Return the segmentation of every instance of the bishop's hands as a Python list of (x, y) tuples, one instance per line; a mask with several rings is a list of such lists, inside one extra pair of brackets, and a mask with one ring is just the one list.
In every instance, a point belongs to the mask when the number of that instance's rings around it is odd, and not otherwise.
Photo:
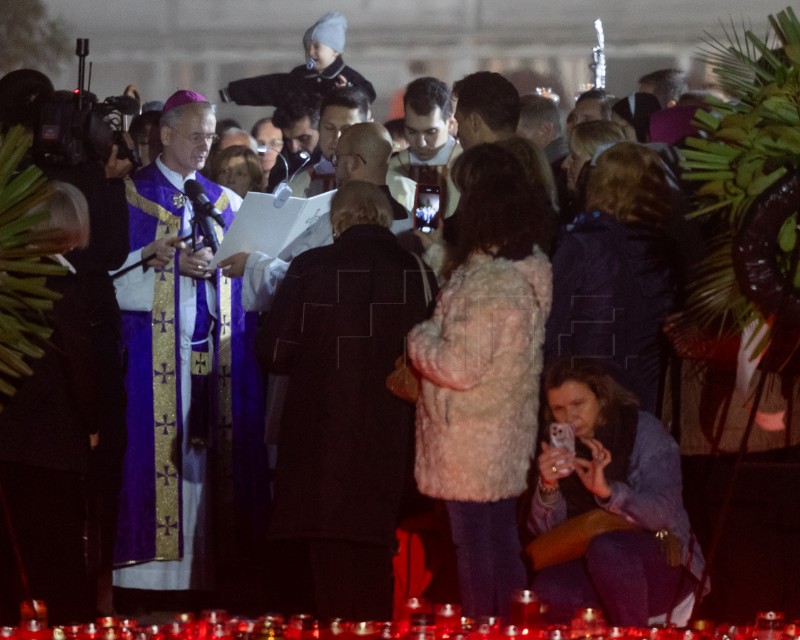
[[(210, 247), (204, 247), (200, 249), (193, 250), (191, 246), (186, 246), (180, 250), (179, 263), (179, 271), (181, 275), (191, 277), (197, 279), (210, 279), (215, 271), (210, 267), (210, 263), (213, 257), (213, 253)], [(203, 239), (199, 237), (198, 241)]]
[(181, 250), (186, 246), (182, 239), (178, 237), (163, 237), (155, 240), (142, 249), (141, 254), (143, 259), (149, 258), (146, 263), (147, 267), (153, 267), (159, 269), (165, 268), (171, 263), (174, 258), (176, 250)]
[[(214, 254), (208, 246), (195, 250), (179, 237), (160, 237), (141, 249), (143, 258), (150, 257), (146, 264), (150, 267), (164, 269), (175, 259), (176, 253), (179, 253), (178, 262), (180, 275), (198, 279), (209, 279), (215, 271), (209, 266)], [(202, 240), (202, 236), (198, 241)]]

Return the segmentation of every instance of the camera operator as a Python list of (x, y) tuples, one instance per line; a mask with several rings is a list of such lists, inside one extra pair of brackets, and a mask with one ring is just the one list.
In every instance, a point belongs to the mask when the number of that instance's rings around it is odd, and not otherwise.
[[(120, 314), (112, 282), (107, 273), (123, 264), (128, 252), (128, 213), (123, 180), (134, 166), (115, 143), (106, 159), (88, 151), (85, 157), (61, 164), (37, 162), (47, 177), (75, 185), (88, 201), (90, 240), (88, 246), (64, 253), (76, 272), (47, 282), (64, 294), (52, 313), (52, 323), (57, 329), (46, 348), (46, 357), (31, 364), (35, 374), (21, 386), (41, 386), (45, 377), (51, 388), (42, 390), (37, 402), (26, 403), (25, 410), (0, 412), (0, 484), (11, 508), (11, 518), (30, 583), (31, 597), (47, 600), (51, 624), (93, 617), (95, 609), (83, 555), (75, 559), (73, 534), (82, 535), (84, 524), (84, 499), (88, 495), (91, 514), (89, 559), (107, 575), (106, 606), (101, 606), (102, 613), (110, 613), (110, 574), (122, 458), (126, 445), (123, 352), (120, 337)], [(20, 123), (34, 134), (44, 105), (55, 99), (65, 100), (64, 92), (54, 92), (51, 81), (38, 71), (24, 69), (9, 73), (0, 80), (0, 120), (6, 128)], [(15, 624), (19, 619), (4, 601), (0, 607), (0, 624)], [(43, 538), (41, 513), (58, 513), (58, 521), (48, 523), (49, 534)], [(60, 376), (43, 370), (42, 362), (59, 361)], [(8, 549), (0, 542), (0, 568), (11, 562)], [(20, 593), (13, 585), (16, 572), (10, 563), (4, 575), (11, 576), (12, 586), (3, 593)], [(13, 409), (24, 395), (22, 387), (7, 409)], [(41, 547), (51, 545), (47, 554), (27, 541), (36, 539)], [(59, 562), (53, 562), (53, 549), (64, 549)], [(0, 528), (0, 541), (8, 532)], [(88, 139), (89, 131), (78, 132)]]
[(83, 337), (83, 348), (87, 350), (81, 360), (84, 371), (80, 379), (86, 381), (79, 408), (91, 427), (92, 446), (85, 486), (89, 509), (89, 544), (88, 555), (93, 589), (96, 583), (98, 613), (108, 615), (113, 612), (111, 580), (122, 462), (127, 440), (125, 417), (126, 395), (124, 385), (125, 356), (121, 335), (121, 317), (112, 280), (108, 272), (118, 268), (128, 256), (128, 211), (123, 180), (133, 168), (132, 161), (118, 158), (119, 148), (115, 144), (107, 161), (90, 160), (74, 167), (45, 167), (45, 173), (76, 185), (86, 196), (89, 203), (90, 241), (88, 248), (71, 251), (65, 256), (76, 269), (80, 295), (88, 306), (90, 313)]

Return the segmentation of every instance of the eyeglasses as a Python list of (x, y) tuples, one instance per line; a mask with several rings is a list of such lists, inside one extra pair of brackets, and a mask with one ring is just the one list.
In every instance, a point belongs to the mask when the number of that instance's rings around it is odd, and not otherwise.
[(284, 142), (282, 138), (274, 138), (270, 140), (265, 142), (259, 141), (258, 152), (259, 155), (266, 155), (267, 151), (272, 150), (279, 152), (281, 151), (284, 145)]
[(219, 140), (219, 136), (216, 134), (210, 134), (194, 133), (190, 135), (184, 134), (174, 127), (168, 125), (170, 129), (176, 132), (178, 135), (191, 142), (196, 146), (203, 144), (211, 145)]
[(334, 153), (331, 157), (331, 162), (334, 167), (338, 167), (339, 160), (341, 157), (350, 156), (356, 156), (366, 165), (366, 161), (362, 155), (356, 152), (352, 152), (348, 153)]

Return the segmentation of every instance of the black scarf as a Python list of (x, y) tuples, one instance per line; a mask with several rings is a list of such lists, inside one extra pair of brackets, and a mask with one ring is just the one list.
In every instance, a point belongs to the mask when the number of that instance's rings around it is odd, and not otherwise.
[[(604, 469), (607, 481), (625, 481), (627, 478), (630, 460), (636, 436), (638, 419), (638, 408), (634, 406), (624, 406), (609, 419), (608, 423), (598, 428), (595, 436), (611, 454), (613, 461)], [(569, 518), (598, 507), (594, 495), (586, 489), (577, 474), (573, 473), (568, 477), (560, 481), (560, 490), (567, 503), (567, 514)], [(576, 438), (576, 456), (591, 460), (591, 451), (580, 440)]]

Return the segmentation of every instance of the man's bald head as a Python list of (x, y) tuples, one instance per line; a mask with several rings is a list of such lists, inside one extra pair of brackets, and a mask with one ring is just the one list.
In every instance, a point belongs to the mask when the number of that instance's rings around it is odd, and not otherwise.
[(336, 171), (337, 179), (342, 183), (353, 178), (379, 184), (384, 184), (392, 151), (392, 139), (385, 127), (378, 123), (372, 122), (365, 122), (352, 125), (343, 131), (337, 145), (337, 167)]

